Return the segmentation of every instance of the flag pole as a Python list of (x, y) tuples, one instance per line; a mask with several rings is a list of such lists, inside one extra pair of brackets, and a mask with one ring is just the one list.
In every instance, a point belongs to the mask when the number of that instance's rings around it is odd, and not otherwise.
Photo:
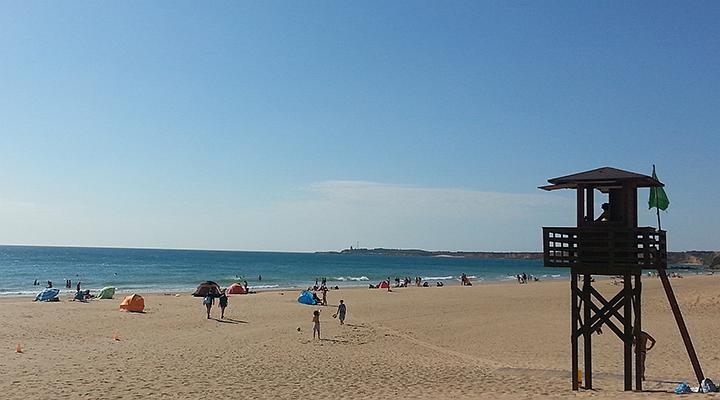
[[(655, 195), (656, 212), (658, 225), (658, 231), (661, 231), (661, 225), (659, 209), (658, 204), (659, 190), (656, 190), (654, 191)], [(655, 175), (655, 164), (653, 164), (653, 172)]]

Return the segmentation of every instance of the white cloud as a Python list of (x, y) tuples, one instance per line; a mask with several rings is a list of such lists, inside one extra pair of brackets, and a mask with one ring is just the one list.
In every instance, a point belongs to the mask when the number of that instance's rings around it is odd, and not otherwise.
[(314, 184), (298, 193), (293, 197), (267, 207), (263, 212), (248, 216), (254, 227), (264, 222), (266, 226), (257, 230), (253, 236), (260, 240), (255, 244), (279, 242), (285, 248), (301, 250), (314, 249), (335, 249), (345, 247), (360, 241), (362, 246), (375, 247), (407, 247), (431, 249), (496, 250), (538, 250), (541, 246), (540, 226), (569, 224), (574, 208), (572, 200), (549, 193), (517, 194), (486, 192), (449, 188), (433, 188), (352, 181), (329, 181)]
[(304, 251), (338, 249), (353, 245), (359, 240), (361, 246), (461, 250), (537, 250), (541, 248), (541, 225), (567, 225), (573, 222), (574, 199), (552, 193), (536, 193), (520, 194), (485, 192), (454, 188), (435, 188), (356, 181), (325, 181), (286, 194), (282, 200), (259, 207), (248, 207), (241, 204), (228, 205), (166, 202), (155, 205), (124, 199), (122, 204), (96, 203), (79, 205), (16, 204), (0, 213), (0, 224), (13, 229), (0, 231), (0, 243), (52, 244), (67, 245), (233, 249), (250, 250)]

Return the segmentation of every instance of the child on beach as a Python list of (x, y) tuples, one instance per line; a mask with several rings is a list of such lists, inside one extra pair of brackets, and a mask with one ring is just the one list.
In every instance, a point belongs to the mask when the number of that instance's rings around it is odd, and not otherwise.
[(226, 306), (227, 308), (228, 302), (228, 297), (227, 297), (225, 289), (223, 289), (219, 298), (219, 305), (221, 309), (221, 319), (224, 319), (224, 314)]
[(211, 309), (214, 303), (214, 298), (211, 292), (209, 291), (208, 291), (203, 300), (203, 304), (206, 306), (207, 310), (207, 319), (211, 319)]
[(346, 305), (345, 305), (343, 300), (341, 299), (338, 307), (337, 312), (332, 318), (339, 317), (340, 325), (344, 325), (344, 322), (346, 314)]
[(316, 331), (317, 333), (317, 338), (320, 339), (320, 321), (319, 316), (320, 318), (320, 311), (316, 309), (313, 313), (313, 318), (312, 320), (314, 324), (313, 329), (313, 339), (315, 339)]

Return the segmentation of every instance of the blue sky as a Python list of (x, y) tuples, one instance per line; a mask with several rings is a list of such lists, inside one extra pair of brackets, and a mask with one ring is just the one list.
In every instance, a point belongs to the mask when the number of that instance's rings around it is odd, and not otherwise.
[[(343, 248), (350, 245), (462, 250), (537, 250), (541, 248), (540, 226), (573, 225), (573, 193), (547, 193), (536, 190), (546, 179), (608, 165), (649, 175), (654, 162), (672, 203), (663, 220), (672, 250), (720, 249), (717, 156), (720, 145), (720, 3), (716, 2), (386, 2), (83, 2), (12, 2), (3, 2), (0, 31), (0, 243), (305, 251)], [(641, 223), (654, 224), (654, 214), (641, 207)]]

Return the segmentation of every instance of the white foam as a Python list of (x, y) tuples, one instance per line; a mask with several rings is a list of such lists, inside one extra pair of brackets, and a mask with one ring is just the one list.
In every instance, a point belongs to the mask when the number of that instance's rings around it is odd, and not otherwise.
[(357, 277), (347, 276), (349, 277), (336, 277), (330, 280), (335, 281), (339, 281), (343, 282), (348, 281), (369, 281), (369, 279), (367, 276), (363, 276)]
[(23, 290), (15, 291), (11, 290), (0, 292), (0, 297), (5, 297), (26, 296), (34, 296), (38, 294), (42, 289), (39, 289), (35, 291), (21, 291)]
[(454, 277), (452, 276), (445, 276), (443, 277), (424, 277), (423, 280), (445, 280), (454, 279)]
[(264, 285), (250, 286), (247, 288), (252, 289), (267, 289), (278, 288), (281, 286), (276, 284), (274, 285)]

